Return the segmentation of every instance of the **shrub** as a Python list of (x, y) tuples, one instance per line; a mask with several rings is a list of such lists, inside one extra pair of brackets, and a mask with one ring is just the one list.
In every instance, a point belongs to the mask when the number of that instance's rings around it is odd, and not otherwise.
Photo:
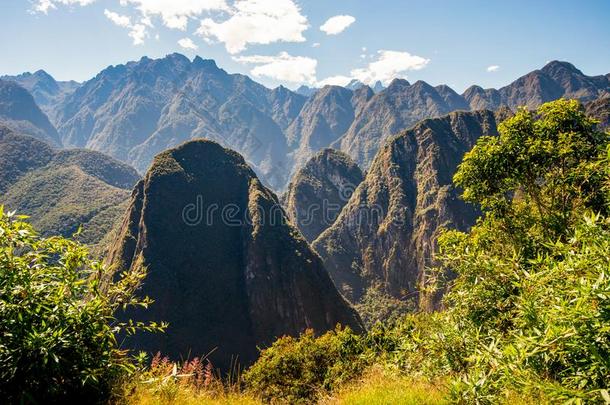
[(113, 280), (112, 272), (100, 263), (89, 259), (87, 249), (78, 243), (61, 237), (42, 238), (24, 221), (24, 217), (5, 212), (0, 205), (0, 396), (6, 402), (49, 402), (79, 400), (103, 400), (110, 395), (114, 384), (135, 367), (126, 351), (120, 349), (114, 335), (122, 331), (129, 333), (139, 328), (158, 331), (158, 325), (146, 325), (130, 321), (124, 323), (118, 322), (114, 315), (117, 310), (133, 305), (148, 306), (149, 300), (136, 300), (132, 293), (144, 275), (143, 271), (124, 274)]

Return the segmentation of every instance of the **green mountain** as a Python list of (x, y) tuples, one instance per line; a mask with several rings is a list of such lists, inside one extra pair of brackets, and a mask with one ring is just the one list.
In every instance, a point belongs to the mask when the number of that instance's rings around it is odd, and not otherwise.
[(18, 134), (7, 128), (0, 128), (0, 135), (0, 203), (21, 214), (30, 215), (32, 224), (45, 235), (58, 234), (70, 237), (82, 224), (83, 232), (78, 239), (88, 244), (97, 244), (110, 229), (126, 208), (131, 188), (139, 178), (137, 172), (130, 167), (98, 152), (83, 150), (55, 150), (45, 143), (32, 137)]
[(158, 351), (175, 359), (207, 355), (213, 351), (211, 358), (215, 365), (228, 370), (232, 356), (242, 364), (250, 364), (257, 356), (257, 347), (269, 345), (277, 336), (295, 335), (310, 327), (318, 333), (333, 329), (338, 322), (361, 331), (361, 322), (357, 314), (338, 293), (321, 261), (294, 227), (290, 225), (275, 195), (264, 187), (242, 156), (211, 141), (196, 140), (158, 154), (143, 180), (136, 186), (118, 234), (109, 252), (108, 261), (123, 269), (146, 265), (148, 272), (140, 292), (156, 301), (148, 310), (132, 314), (138, 319), (170, 322), (168, 330), (162, 334), (139, 334), (127, 343), (132, 347), (154, 353)]

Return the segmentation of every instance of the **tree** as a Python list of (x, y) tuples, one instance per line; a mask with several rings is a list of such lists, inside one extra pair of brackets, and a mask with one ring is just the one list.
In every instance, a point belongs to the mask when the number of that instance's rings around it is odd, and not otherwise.
[(442, 272), (450, 271), (456, 276), (450, 283), (445, 299), (447, 323), (458, 326), (470, 349), (461, 355), (468, 362), (467, 373), (456, 383), (455, 398), (467, 402), (495, 402), (509, 390), (561, 400), (576, 398), (597, 401), (610, 397), (607, 390), (610, 379), (610, 263), (608, 253), (610, 246), (610, 223), (608, 219), (610, 134), (597, 131), (594, 121), (586, 117), (577, 101), (558, 100), (541, 106), (537, 111), (519, 110), (516, 115), (499, 125), (499, 137), (483, 137), (465, 157), (454, 178), (455, 183), (464, 190), (463, 198), (481, 206), (484, 215), (469, 232), (447, 231), (439, 240)]
[(23, 220), (27, 217), (7, 213), (0, 205), (0, 395), (4, 401), (21, 403), (92, 400), (96, 402), (109, 397), (113, 386), (120, 378), (134, 369), (134, 364), (126, 351), (119, 348), (115, 335), (120, 332), (133, 332), (137, 329), (158, 330), (161, 325), (145, 325), (134, 321), (118, 322), (115, 316), (116, 311), (131, 306), (147, 306), (151, 301), (134, 297), (133, 292), (145, 274), (144, 270), (122, 274), (113, 280), (112, 271), (96, 261), (89, 259), (87, 248), (72, 240), (59, 237), (44, 238), (37, 235), (30, 225)]

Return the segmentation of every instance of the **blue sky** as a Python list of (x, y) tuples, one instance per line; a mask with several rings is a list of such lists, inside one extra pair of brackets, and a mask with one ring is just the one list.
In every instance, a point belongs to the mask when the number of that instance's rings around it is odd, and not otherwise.
[(420, 79), (435, 85), (444, 83), (461, 92), (473, 83), (486, 87), (500, 87), (554, 59), (570, 61), (588, 75), (610, 73), (610, 1), (494, 1), (464, 0), (460, 1), (282, 0), (3, 0), (0, 6), (0, 74), (14, 74), (43, 68), (58, 79), (87, 80), (107, 66), (138, 59), (142, 56), (160, 57), (173, 52), (215, 59), (219, 66), (230, 72), (246, 73), (265, 85), (273, 87), (281, 83), (291, 88), (304, 84), (341, 83), (353, 77), (370, 82), (377, 80), (387, 81), (396, 76), (405, 77), (412, 82)]

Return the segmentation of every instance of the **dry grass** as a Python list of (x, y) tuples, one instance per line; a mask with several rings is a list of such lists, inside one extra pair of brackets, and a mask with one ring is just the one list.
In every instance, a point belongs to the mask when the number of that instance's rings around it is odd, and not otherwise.
[(326, 405), (336, 405), (340, 404), (351, 405), (390, 405), (401, 404), (408, 405), (445, 404), (449, 403), (446, 398), (446, 390), (443, 382), (434, 382), (412, 378), (385, 370), (377, 365), (364, 374), (362, 378), (352, 384), (347, 385), (322, 403)]

